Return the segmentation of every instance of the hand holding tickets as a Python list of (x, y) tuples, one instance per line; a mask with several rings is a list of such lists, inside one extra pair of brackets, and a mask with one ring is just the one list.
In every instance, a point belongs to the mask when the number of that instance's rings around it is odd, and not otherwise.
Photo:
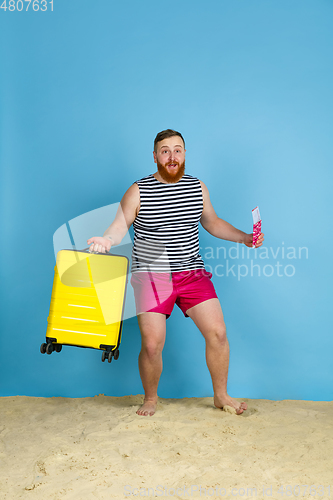
[(261, 233), (261, 224), (262, 220), (260, 218), (260, 214), (258, 206), (256, 208), (252, 210), (253, 222), (253, 243), (252, 247), (255, 248), (255, 246)]

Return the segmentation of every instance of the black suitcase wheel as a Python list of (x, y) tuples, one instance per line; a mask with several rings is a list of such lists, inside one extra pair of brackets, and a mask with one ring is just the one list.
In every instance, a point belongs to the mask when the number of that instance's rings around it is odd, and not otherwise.
[(119, 348), (115, 349), (114, 354), (114, 356), (113, 354), (115, 360), (117, 360), (119, 357), (119, 349), (117, 349)]
[(54, 348), (52, 343), (48, 343), (46, 347), (46, 352), (47, 354), (51, 354), (53, 352)]
[(42, 354), (46, 353), (46, 349), (47, 345), (46, 343), (42, 343), (40, 347), (40, 351)]
[(113, 355), (112, 350), (110, 353), (109, 351), (108, 358), (108, 362), (111, 363), (112, 359), (112, 353)]
[(102, 359), (101, 357), (102, 361), (103, 362), (104, 362), (106, 358), (106, 353), (107, 355), (106, 351), (103, 351), (102, 354)]
[(57, 344), (56, 346), (55, 344), (55, 349), (57, 353), (61, 352), (62, 348), (62, 345), (61, 344)]

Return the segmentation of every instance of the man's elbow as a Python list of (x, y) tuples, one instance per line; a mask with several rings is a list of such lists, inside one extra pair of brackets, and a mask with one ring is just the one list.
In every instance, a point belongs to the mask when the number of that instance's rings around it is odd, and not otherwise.
[(202, 226), (208, 233), (213, 235), (214, 237), (214, 224), (211, 222), (204, 221), (206, 222), (201, 221), (201, 224)]

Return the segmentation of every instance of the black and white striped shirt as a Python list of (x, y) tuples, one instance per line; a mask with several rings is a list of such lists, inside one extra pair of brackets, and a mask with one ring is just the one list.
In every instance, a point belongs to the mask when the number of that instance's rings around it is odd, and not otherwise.
[(140, 191), (140, 210), (133, 224), (135, 233), (132, 257), (132, 272), (150, 271), (155, 272), (176, 272), (204, 268), (204, 263), (199, 253), (198, 225), (203, 211), (203, 196), (200, 181), (194, 177), (186, 174), (176, 183), (161, 183), (151, 174), (136, 182)]

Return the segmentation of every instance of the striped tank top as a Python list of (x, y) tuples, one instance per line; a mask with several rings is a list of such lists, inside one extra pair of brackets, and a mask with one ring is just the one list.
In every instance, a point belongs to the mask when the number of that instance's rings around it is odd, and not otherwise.
[(135, 235), (132, 256), (132, 272), (141, 272), (145, 271), (158, 272), (178, 272), (204, 268), (204, 263), (199, 253), (198, 225), (203, 211), (203, 196), (200, 181), (194, 177), (186, 174), (176, 183), (161, 183), (152, 174), (136, 181), (140, 191), (140, 210), (133, 224)]

